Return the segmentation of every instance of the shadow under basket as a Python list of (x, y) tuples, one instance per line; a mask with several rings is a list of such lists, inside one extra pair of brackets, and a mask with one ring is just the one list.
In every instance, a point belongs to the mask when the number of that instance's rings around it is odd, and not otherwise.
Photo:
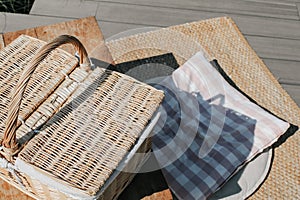
[[(133, 177), (148, 156), (150, 145), (149, 135), (159, 117), (157, 109), (164, 96), (163, 92), (155, 89), (128, 76), (92, 65), (82, 44), (74, 37), (65, 35), (59, 37), (47, 44), (37, 39), (22, 35), (5, 48), (0, 51), (0, 131), (2, 138), (0, 164), (0, 177), (23, 192), (36, 199), (116, 199)], [(72, 56), (66, 52), (56, 48), (64, 44), (72, 44), (78, 52), (78, 58)]]

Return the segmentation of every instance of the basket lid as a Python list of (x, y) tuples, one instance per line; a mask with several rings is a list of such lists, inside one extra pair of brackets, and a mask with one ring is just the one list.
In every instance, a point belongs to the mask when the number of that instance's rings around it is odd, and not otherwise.
[(87, 195), (95, 195), (117, 167), (126, 154), (130, 151), (158, 107), (163, 97), (162, 92), (123, 74), (100, 68), (96, 68), (75, 91), (68, 100), (65, 106), (43, 126), (40, 133), (29, 142), (19, 155), (18, 159), (24, 162), (32, 165), (45, 172), (50, 176), (64, 182), (66, 184), (80, 190)]

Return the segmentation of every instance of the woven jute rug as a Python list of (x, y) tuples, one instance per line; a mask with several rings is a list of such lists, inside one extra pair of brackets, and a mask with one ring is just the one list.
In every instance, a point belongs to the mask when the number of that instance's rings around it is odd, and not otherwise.
[[(168, 53), (173, 53), (178, 63), (181, 65), (194, 54), (200, 50), (204, 51), (208, 59), (217, 59), (226, 72), (235, 82), (239, 88), (247, 94), (259, 104), (281, 118), (295, 125), (300, 125), (300, 110), (298, 106), (281, 86), (244, 37), (232, 19), (228, 17), (221, 17), (171, 27), (138, 34), (114, 40), (108, 41), (106, 44), (110, 52), (115, 63), (120, 63)], [(300, 196), (299, 177), (300, 154), (300, 133), (299, 131), (275, 146), (275, 154), (271, 170), (266, 180), (261, 186), (249, 199), (298, 199)], [(144, 198), (145, 199), (171, 199), (170, 191), (166, 190)]]

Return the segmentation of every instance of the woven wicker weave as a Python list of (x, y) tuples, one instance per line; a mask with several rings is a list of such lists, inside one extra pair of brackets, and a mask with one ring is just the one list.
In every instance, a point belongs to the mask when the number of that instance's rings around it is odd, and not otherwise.
[[(46, 123), (45, 127), (40, 134), (35, 137), (20, 154), (19, 158), (52, 174), (62, 180), (64, 180), (73, 186), (80, 189), (88, 194), (94, 195), (105, 182), (121, 160), (130, 149), (137, 139), (156, 109), (160, 101), (157, 97), (160, 93), (149, 87), (138, 84), (135, 80), (121, 76), (118, 74), (98, 68), (85, 80), (81, 88), (77, 89), (76, 93), (69, 98), (74, 100), (61, 109), (59, 113)], [(127, 104), (120, 104), (123, 100)]]
[[(53, 91), (65, 78), (65, 74), (69, 74), (77, 65), (77, 60), (60, 50), (56, 50), (47, 57), (39, 66), (38, 72), (34, 74), (29, 83), (28, 89), (25, 92), (23, 100), (23, 104), (20, 109), (20, 114), (19, 119), (26, 120), (29, 116)], [(30, 37), (23, 35), (13, 42), (12, 44), (0, 51), (0, 60), (1, 64), (0, 73), (0, 97), (1, 101), (0, 106), (0, 121), (5, 122), (7, 117), (8, 107), (10, 103), (12, 95), (22, 72), (27, 63), (31, 60), (36, 53), (45, 43)], [(0, 135), (3, 136), (5, 125), (5, 123), (0, 123)], [(24, 133), (19, 132), (18, 137), (22, 137)], [(20, 125), (21, 121), (17, 124)]]
[[(170, 52), (174, 54), (179, 64), (182, 64), (194, 54), (202, 48), (205, 52), (208, 59), (217, 59), (226, 72), (244, 92), (254, 99), (258, 103), (278, 116), (296, 125), (300, 125), (300, 109), (287, 93), (280, 85), (262, 61), (250, 46), (239, 30), (231, 18), (226, 17), (218, 18), (180, 25), (154, 31), (131, 36), (108, 42), (107, 45), (111, 53), (115, 63), (119, 63), (154, 56), (161, 54)], [(299, 131), (284, 143), (275, 149), (275, 157), (271, 171), (266, 181), (257, 192), (253, 195), (252, 199), (299, 199), (300, 195), (299, 179), (300, 161), (300, 136)], [(165, 196), (169, 196), (168, 191)]]
[[(1, 96), (3, 111), (0, 115), (4, 132), (1, 150), (2, 154), (0, 176), (11, 184), (33, 197), (39, 199), (65, 199), (82, 198), (93, 199), (98, 197), (105, 199), (118, 196), (133, 176), (126, 173), (115, 173), (116, 169), (136, 170), (144, 158), (144, 154), (132, 156), (135, 151), (147, 152), (150, 147), (149, 142), (143, 142), (150, 132), (150, 128), (145, 128), (163, 98), (163, 93), (145, 84), (125, 75), (100, 68), (90, 69), (91, 65), (84, 47), (75, 37), (63, 36), (44, 46), (43, 42), (26, 36), (22, 36), (2, 51), (1, 69), (9, 72), (0, 72), (1, 82), (8, 92), (6, 96)], [(78, 49), (80, 65), (75, 69), (78, 63), (76, 58), (60, 50), (55, 50), (59, 45), (70, 43)], [(18, 77), (11, 82), (5, 79), (8, 73)], [(143, 138), (139, 138), (143, 132)], [(11, 93), (11, 88), (15, 88)], [(42, 46), (41, 50), (37, 51)]]

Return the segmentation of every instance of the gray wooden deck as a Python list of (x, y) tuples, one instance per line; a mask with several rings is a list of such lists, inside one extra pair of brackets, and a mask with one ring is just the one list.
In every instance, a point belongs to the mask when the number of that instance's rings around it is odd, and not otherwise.
[(106, 39), (107, 38), (123, 31), (136, 28), (147, 27), (163, 27), (215, 17), (222, 16), (228, 16), (232, 17), (253, 48), (266, 64), (281, 84), (300, 106), (300, 0), (196, 0), (87, 0), (36, 0), (29, 15), (22, 15), (16, 14), (0, 13), (0, 32), (12, 31), (60, 22), (83, 17), (91, 16), (95, 16)]

